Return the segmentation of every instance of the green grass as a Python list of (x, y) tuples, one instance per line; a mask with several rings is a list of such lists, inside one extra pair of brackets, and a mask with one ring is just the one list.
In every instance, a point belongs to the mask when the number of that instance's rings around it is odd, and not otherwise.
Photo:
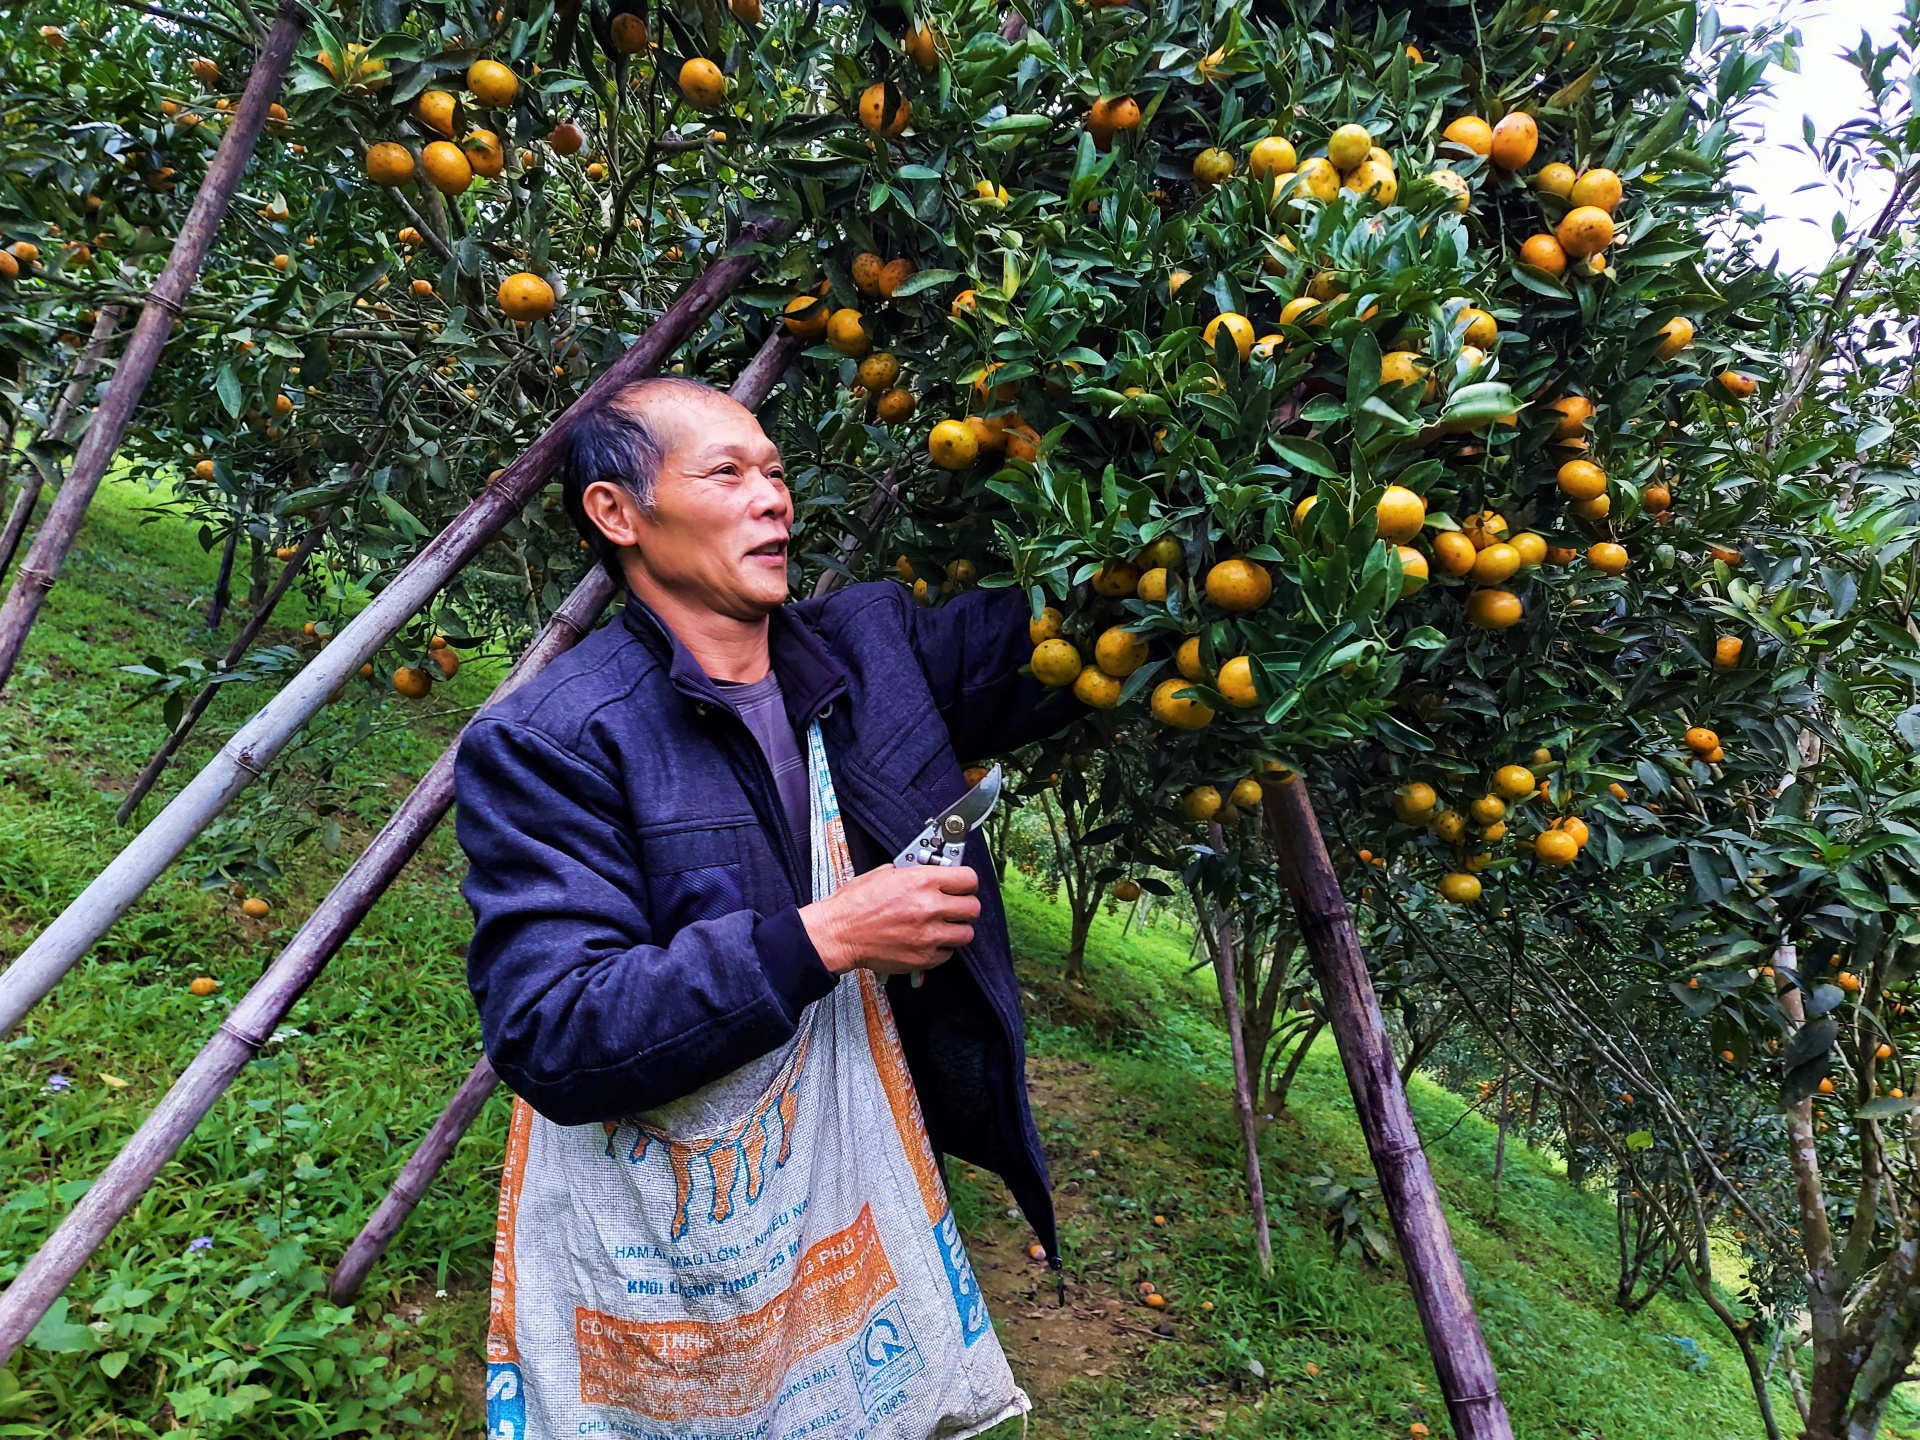
[[(479, 1052), (461, 967), (467, 927), (457, 850), (438, 834), (71, 1289), (68, 1301), (0, 1381), (0, 1434), (31, 1436), (481, 1434), (476, 1390), (505, 1103), (498, 1095), (353, 1308), (335, 1310), (318, 1294), (323, 1277)], [(1117, 1298), (1151, 1275), (1173, 1300), (1163, 1317), (1136, 1306), (1119, 1317), (1131, 1351), (1102, 1377), (1047, 1378), (1034, 1435), (1089, 1437), (1197, 1434), (1335, 1437), (1449, 1433), (1401, 1277), (1334, 1255), (1304, 1177), (1367, 1173), (1335, 1054), (1323, 1044), (1303, 1069), (1290, 1110), (1263, 1133), (1277, 1273), (1258, 1281), (1211, 983), (1185, 974), (1190, 937), (1167, 926), (1128, 934), (1105, 914), (1096, 922), (1085, 989), (1060, 977), (1065, 912), (1019, 884), (1009, 898), (1041, 1065), (1081, 1075), (1040, 1118), (1061, 1187), (1068, 1257), (1084, 1296)], [(229, 822), (165, 877), (4, 1047), (0, 1092), (0, 1283), (12, 1275), (114, 1153), (488, 687), (477, 664), (420, 706), (400, 707), (377, 685), (356, 687), (318, 722), (288, 775), (243, 797)], [(1597, 1197), (1572, 1192), (1547, 1159), (1514, 1145), (1500, 1192), (1491, 1185), (1492, 1130), (1450, 1094), (1417, 1080), (1412, 1096), (1520, 1435), (1706, 1440), (1760, 1434), (1737, 1358), (1703, 1308), (1664, 1297), (1633, 1321), (1611, 1310), (1612, 1211)], [(215, 561), (139, 487), (108, 485), (0, 709), (0, 957), (17, 951), (125, 842), (111, 812), (162, 731), (156, 706), (128, 707), (138, 685), (117, 666), (217, 648), (197, 629)], [(261, 922), (242, 918), (237, 895), (202, 880), (309, 826), (315, 805), (330, 807), (344, 834), (332, 853), (319, 835), (246, 873), (274, 910)], [(956, 1208), (981, 1247), (1013, 1238), (996, 1184), (956, 1176)], [(170, 776), (178, 786), (266, 693), (232, 686)], [(326, 612), (319, 594), (290, 597), (270, 641), (311, 650), (297, 626)], [(210, 999), (187, 993), (196, 974), (221, 981)], [(1008, 1333), (1016, 1370), (1027, 1375), (1022, 1335)]]

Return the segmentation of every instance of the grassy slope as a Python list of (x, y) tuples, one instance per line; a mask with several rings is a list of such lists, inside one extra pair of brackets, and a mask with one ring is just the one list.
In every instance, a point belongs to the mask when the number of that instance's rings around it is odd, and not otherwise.
[[(497, 1098), (352, 1314), (313, 1301), (314, 1288), (478, 1052), (459, 965), (466, 924), (456, 851), (439, 835), (72, 1290), (72, 1302), (14, 1369), (26, 1392), (0, 1375), (0, 1434), (143, 1434), (192, 1423), (200, 1434), (478, 1433), (476, 1375), (504, 1104)], [(1341, 1436), (1404, 1434), (1415, 1420), (1448, 1434), (1404, 1286), (1332, 1255), (1302, 1178), (1321, 1170), (1357, 1175), (1367, 1167), (1330, 1046), (1304, 1068), (1291, 1113), (1265, 1132), (1278, 1272), (1265, 1287), (1251, 1274), (1242, 1178), (1225, 1089), (1225, 1047), (1203, 982), (1184, 978), (1187, 937), (1097, 922), (1087, 991), (1059, 979), (1060, 912), (1017, 890), (1014, 917), (1035, 1014), (1036, 1095), (1056, 1172), (1074, 1282), (1069, 1310), (1055, 1312), (994, 1181), (956, 1175), (956, 1197), (1018, 1372), (1041, 1401), (1037, 1435), (1242, 1434)], [(308, 844), (273, 891), (273, 915), (245, 921), (233, 895), (199, 889), (189, 864), (176, 867), (8, 1043), (0, 1070), (0, 1280), (6, 1280), (112, 1154), (358, 848), (370, 823), (419, 775), (486, 684), (475, 667), (382, 727), (332, 779), (361, 818), (338, 856)], [(1503, 1192), (1491, 1188), (1491, 1130), (1450, 1095), (1417, 1081), (1414, 1097), (1521, 1435), (1698, 1439), (1758, 1435), (1736, 1359), (1701, 1309), (1663, 1300), (1631, 1323), (1609, 1312), (1611, 1214), (1524, 1149), (1512, 1148)], [(0, 956), (38, 929), (125, 841), (110, 819), (117, 795), (161, 733), (157, 709), (123, 710), (132, 683), (115, 666), (203, 647), (181, 619), (201, 609), (214, 565), (177, 521), (144, 524), (146, 492), (108, 486), (21, 670), (0, 702)], [(240, 686), (223, 698), (172, 779), (177, 785), (263, 694)], [(273, 825), (287, 807), (260, 788), (237, 808), (249, 825)], [(1161, 1316), (1139, 1305), (1130, 1287), (1152, 1277), (1173, 1300)], [(295, 644), (307, 602), (290, 598), (274, 641)], [(217, 996), (194, 1000), (184, 986), (197, 973), (221, 980)], [(1703, 1365), (1662, 1336), (1691, 1337)]]

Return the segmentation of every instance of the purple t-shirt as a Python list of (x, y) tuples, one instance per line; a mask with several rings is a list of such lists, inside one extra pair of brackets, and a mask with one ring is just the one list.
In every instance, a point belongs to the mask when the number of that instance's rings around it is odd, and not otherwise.
[(748, 683), (718, 682), (757, 741), (771, 769), (784, 812), (799, 855), (803, 878), (810, 874), (810, 828), (811, 798), (808, 770), (798, 738), (789, 721), (777, 677), (771, 669), (760, 681)]

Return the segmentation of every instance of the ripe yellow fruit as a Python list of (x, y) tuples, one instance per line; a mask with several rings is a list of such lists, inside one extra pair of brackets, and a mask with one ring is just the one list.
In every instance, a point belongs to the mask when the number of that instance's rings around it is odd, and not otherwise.
[(210, 976), (200, 976), (193, 979), (188, 986), (190, 994), (203, 998), (213, 994), (218, 987), (218, 982)]
[(1542, 232), (1531, 236), (1522, 243), (1520, 258), (1522, 262), (1558, 278), (1564, 277), (1569, 266), (1569, 258), (1557, 239), (1553, 235)]
[(432, 142), (422, 149), (421, 166), (428, 180), (442, 193), (449, 196), (461, 194), (470, 186), (473, 178), (473, 168), (465, 153), (458, 145), (445, 140)]
[(900, 373), (900, 362), (891, 352), (879, 351), (870, 354), (861, 360), (856, 370), (856, 383), (867, 388), (872, 393), (877, 394), (892, 387)]
[(403, 666), (394, 671), (391, 678), (392, 688), (405, 698), (416, 699), (425, 697), (431, 689), (431, 677), (424, 668)]
[(465, 139), (462, 146), (474, 174), (491, 178), (502, 175), (505, 165), (505, 152), (496, 134), (484, 129), (474, 129)]
[(1192, 163), (1192, 176), (1202, 188), (1211, 188), (1224, 183), (1232, 177), (1237, 164), (1231, 153), (1218, 147), (1209, 147), (1201, 152)]
[(1391, 543), (1402, 544), (1415, 538), (1424, 527), (1427, 507), (1424, 499), (1414, 491), (1396, 484), (1387, 486), (1376, 506), (1376, 530), (1379, 537)]
[(1238, 613), (1251, 612), (1264, 604), (1271, 594), (1272, 580), (1265, 569), (1246, 559), (1235, 557), (1215, 564), (1208, 573), (1205, 585), (1205, 598), (1222, 609)]
[(1156, 567), (1142, 572), (1136, 588), (1136, 596), (1141, 600), (1157, 604), (1165, 602), (1170, 584), (1168, 570), (1163, 567)]
[(1580, 518), (1595, 522), (1605, 519), (1610, 513), (1610, 496), (1603, 494), (1590, 499), (1573, 503), (1569, 506), (1569, 510)]
[(1404, 823), (1417, 826), (1425, 824), (1433, 817), (1438, 801), (1437, 794), (1431, 785), (1416, 781), (1400, 787), (1395, 793), (1393, 804), (1395, 815)]
[(1226, 701), (1235, 708), (1248, 708), (1256, 704), (1258, 699), (1249, 657), (1242, 655), (1228, 660), (1221, 667), (1215, 687)]
[(1716, 639), (1712, 664), (1716, 670), (1730, 670), (1737, 666), (1744, 648), (1744, 641), (1738, 636), (1721, 636)]
[(1618, 575), (1628, 568), (1630, 561), (1628, 553), (1624, 547), (1614, 542), (1599, 542), (1590, 547), (1587, 553), (1588, 563), (1601, 572), (1610, 575)]
[(1036, 647), (1047, 640), (1060, 638), (1063, 633), (1064, 616), (1060, 610), (1052, 606), (1045, 606), (1040, 617), (1029, 620), (1028, 625), (1030, 641)]
[(1538, 567), (1545, 559), (1548, 548), (1543, 536), (1531, 531), (1516, 534), (1509, 543), (1519, 556), (1522, 568)]
[(1576, 816), (1567, 816), (1556, 820), (1550, 828), (1570, 834), (1578, 846), (1583, 847), (1587, 844), (1590, 837), (1589, 828), (1585, 822)]
[(871, 349), (872, 339), (865, 326), (863, 314), (853, 308), (841, 308), (831, 314), (827, 329), (828, 344), (838, 352), (856, 360), (865, 357)]
[(412, 179), (415, 169), (412, 154), (403, 146), (394, 142), (379, 142), (369, 148), (365, 162), (366, 174), (378, 185), (392, 187), (403, 185)]
[(1274, 135), (1263, 138), (1254, 144), (1249, 155), (1249, 171), (1256, 179), (1293, 172), (1297, 163), (1296, 151), (1292, 143), (1282, 136)]
[(1463, 905), (1473, 903), (1481, 897), (1483, 888), (1480, 880), (1474, 874), (1456, 872), (1445, 875), (1440, 885), (1441, 896), (1447, 903)]
[(1055, 688), (1071, 685), (1079, 676), (1083, 667), (1079, 652), (1071, 643), (1063, 639), (1050, 639), (1042, 642), (1033, 650), (1030, 663), (1033, 675), (1043, 684)]
[(1608, 481), (1607, 473), (1598, 465), (1584, 459), (1574, 459), (1563, 463), (1556, 473), (1556, 481), (1560, 490), (1572, 500), (1588, 501), (1605, 494)]
[(1123, 688), (1122, 680), (1107, 673), (1096, 666), (1085, 666), (1074, 680), (1072, 690), (1075, 697), (1092, 709), (1111, 709), (1119, 704)]
[(1209, 322), (1203, 332), (1203, 341), (1210, 354), (1214, 352), (1217, 332), (1224, 327), (1235, 345), (1241, 363), (1248, 361), (1255, 338), (1255, 332), (1252, 323), (1244, 316), (1234, 312), (1224, 312)]
[(618, 54), (628, 56), (641, 53), (648, 49), (650, 39), (647, 26), (641, 15), (623, 12), (612, 17), (609, 28), (613, 48)]
[(584, 135), (579, 126), (570, 121), (563, 121), (555, 126), (547, 135), (547, 142), (557, 155), (570, 156), (578, 153), (584, 145)]
[(551, 312), (555, 304), (555, 294), (550, 284), (543, 278), (530, 272), (520, 272), (503, 279), (497, 293), (497, 301), (504, 315), (515, 321), (527, 323), (539, 320)]
[(1392, 205), (1397, 197), (1397, 178), (1391, 168), (1368, 158), (1351, 171), (1343, 182), (1344, 188), (1374, 201), (1382, 206)]
[(1685, 732), (1683, 739), (1688, 748), (1703, 754), (1719, 747), (1721, 743), (1717, 733), (1707, 727), (1695, 726)]
[(1246, 777), (1237, 782), (1232, 789), (1228, 802), (1237, 809), (1242, 811), (1249, 810), (1260, 804), (1264, 797), (1264, 789), (1260, 781), (1252, 777)]
[(1183, 567), (1185, 562), (1185, 550), (1179, 539), (1174, 534), (1163, 534), (1143, 548), (1136, 558), (1136, 563), (1144, 569), (1159, 568), (1177, 570)]
[(1160, 682), (1154, 689), (1150, 702), (1150, 711), (1154, 719), (1172, 727), (1191, 730), (1202, 728), (1213, 720), (1214, 711), (1194, 697), (1178, 697), (1177, 692), (1190, 688), (1191, 682), (1183, 678), (1170, 678)]
[(825, 299), (812, 295), (800, 295), (792, 298), (783, 309), (783, 322), (788, 332), (803, 339), (816, 340), (825, 336), (832, 308)]
[(1535, 857), (1542, 863), (1556, 867), (1562, 867), (1572, 864), (1578, 857), (1580, 846), (1573, 835), (1562, 829), (1550, 829), (1537, 836), (1533, 846)]
[(1209, 678), (1203, 662), (1199, 636), (1192, 636), (1183, 641), (1177, 649), (1175, 660), (1177, 671), (1190, 681), (1203, 682)]
[(1483, 118), (1473, 115), (1465, 115), (1454, 120), (1442, 131), (1443, 138), (1480, 156), (1489, 156), (1493, 145), (1493, 130)]
[(1095, 644), (1094, 656), (1096, 665), (1112, 677), (1125, 678), (1144, 664), (1148, 656), (1148, 643), (1144, 636), (1131, 632), (1120, 626), (1113, 626), (1102, 632)]
[(1477, 552), (1470, 574), (1475, 582), (1486, 585), (1497, 585), (1508, 579), (1521, 568), (1522, 558), (1519, 551), (1512, 545), (1502, 542), (1496, 542)]
[(1534, 793), (1537, 783), (1534, 773), (1526, 767), (1518, 764), (1507, 764), (1496, 770), (1492, 778), (1494, 789), (1504, 799), (1512, 801), (1522, 800)]
[(423, 124), (444, 137), (452, 137), (456, 100), (452, 94), (439, 90), (427, 90), (420, 95), (415, 106), (416, 114)]
[(1434, 563), (1445, 576), (1460, 576), (1470, 572), (1479, 552), (1470, 537), (1458, 530), (1441, 532), (1433, 539)]
[(875, 83), (864, 89), (859, 102), (859, 116), (862, 126), (871, 132), (883, 134), (888, 138), (896, 138), (905, 132), (911, 122), (911, 106), (905, 97), (895, 91), (896, 105), (890, 117), (886, 111), (886, 83)]
[(1594, 406), (1585, 396), (1567, 395), (1549, 402), (1547, 408), (1558, 413), (1560, 418), (1556, 420), (1552, 438), (1558, 441), (1580, 438), (1583, 434), (1587, 423), (1594, 414)]
[(728, 0), (728, 10), (739, 21), (746, 24), (759, 25), (763, 19), (763, 8), (760, 0)]
[(1402, 570), (1401, 598), (1406, 598), (1424, 588), (1430, 577), (1429, 565), (1426, 556), (1410, 546), (1400, 545), (1397, 550)]
[(195, 477), (203, 481), (212, 480), (215, 476), (215, 462), (209, 459), (204, 459), (197, 462), (194, 467)]
[(1466, 609), (1468, 622), (1477, 628), (1490, 629), (1505, 629), (1517, 624), (1523, 616), (1523, 608), (1517, 596), (1506, 590), (1494, 588), (1475, 591), (1469, 598)]
[(975, 183), (973, 197), (974, 202), (993, 208), (1005, 209), (1009, 202), (1009, 194), (1003, 185), (997, 186), (992, 180), (982, 179)]
[[(1318, 307), (1320, 302), (1309, 296), (1300, 296), (1286, 302), (1281, 311), (1278, 323), (1285, 325), (1298, 324), (1310, 312)], [(1319, 323), (1315, 320), (1307, 323)]]
[(678, 74), (678, 87), (690, 105), (702, 111), (716, 110), (724, 103), (726, 88), (725, 78), (719, 67), (712, 61), (703, 57), (694, 57), (684, 62)]
[(1593, 168), (1579, 175), (1566, 197), (1574, 207), (1591, 206), (1602, 210), (1611, 215), (1618, 207), (1623, 197), (1622, 183), (1617, 173), (1605, 168)]
[(1510, 173), (1519, 171), (1531, 162), (1538, 146), (1538, 128), (1533, 118), (1524, 112), (1514, 111), (1503, 117), (1493, 128), (1491, 134), (1490, 157), (1496, 167)]
[(1297, 172), (1297, 193), (1302, 192), (1323, 203), (1331, 202), (1340, 193), (1342, 177), (1331, 161), (1323, 157), (1313, 157), (1301, 163)]
[(902, 388), (891, 388), (881, 394), (876, 403), (876, 415), (883, 423), (896, 424), (911, 418), (915, 407), (915, 400), (910, 391)]
[(1475, 825), (1485, 827), (1500, 823), (1506, 817), (1506, 803), (1499, 795), (1488, 794), (1477, 798), (1470, 805), (1470, 815)]
[(1454, 318), (1455, 326), (1464, 326), (1462, 337), (1465, 344), (1483, 350), (1493, 345), (1498, 337), (1498, 324), (1486, 310), (1470, 306), (1462, 309)]
[(1127, 560), (1108, 560), (1094, 575), (1091, 582), (1096, 593), (1108, 598), (1124, 598), (1135, 593), (1140, 575), (1139, 568)]
[(504, 108), (511, 105), (517, 95), (519, 83), (513, 71), (497, 61), (483, 59), (475, 61), (469, 68), (466, 77), (467, 90), (483, 105), (493, 108)]
[(1426, 378), (1427, 368), (1424, 357), (1414, 351), (1396, 350), (1385, 353), (1381, 360), (1380, 379), (1383, 387), (1408, 385), (1422, 382)]
[(1464, 839), (1466, 832), (1466, 818), (1457, 811), (1450, 808), (1437, 813), (1432, 819), (1432, 829), (1436, 837), (1444, 843), (1457, 844)]
[(1190, 820), (1202, 822), (1212, 819), (1220, 810), (1223, 802), (1217, 789), (1210, 785), (1200, 785), (1190, 789), (1180, 798), (1180, 811)]
[(1685, 316), (1676, 316), (1666, 322), (1660, 333), (1661, 338), (1656, 352), (1659, 359), (1670, 360), (1676, 357), (1692, 343), (1695, 332), (1693, 322)]
[(1577, 177), (1572, 167), (1561, 162), (1552, 162), (1543, 167), (1535, 177), (1534, 183), (1539, 190), (1562, 199), (1569, 197)]
[(938, 62), (938, 32), (923, 24), (919, 24), (905, 37), (903, 48), (916, 65), (922, 68), (933, 68)]
[(1457, 213), (1465, 213), (1471, 206), (1471, 188), (1466, 178), (1449, 168), (1441, 168), (1430, 172), (1428, 178), (1438, 185), (1452, 197), (1452, 209)]
[(1575, 259), (1585, 259), (1607, 249), (1614, 237), (1614, 223), (1606, 210), (1592, 206), (1581, 206), (1568, 212), (1556, 228), (1555, 237), (1565, 253)]
[(1354, 169), (1364, 161), (1373, 145), (1372, 136), (1364, 126), (1350, 123), (1339, 127), (1330, 135), (1327, 145), (1327, 160), (1342, 172)]
[(953, 471), (964, 470), (973, 464), (979, 454), (979, 443), (971, 428), (963, 421), (949, 419), (938, 422), (932, 429), (929, 436), (929, 453), (934, 465)]
[(900, 287), (915, 274), (917, 268), (912, 261), (905, 258), (897, 258), (885, 265), (880, 272), (878, 284), (880, 295), (884, 298), (891, 298)]

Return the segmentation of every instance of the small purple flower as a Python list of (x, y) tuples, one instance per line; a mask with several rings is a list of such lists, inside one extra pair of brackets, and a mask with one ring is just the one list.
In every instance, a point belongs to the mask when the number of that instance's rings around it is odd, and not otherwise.
[(210, 1249), (213, 1244), (213, 1238), (209, 1235), (203, 1235), (193, 1239), (188, 1246), (188, 1253), (203, 1251)]
[(56, 1074), (49, 1077), (46, 1083), (46, 1090), (53, 1092), (63, 1092), (72, 1088), (72, 1080), (64, 1075)]

